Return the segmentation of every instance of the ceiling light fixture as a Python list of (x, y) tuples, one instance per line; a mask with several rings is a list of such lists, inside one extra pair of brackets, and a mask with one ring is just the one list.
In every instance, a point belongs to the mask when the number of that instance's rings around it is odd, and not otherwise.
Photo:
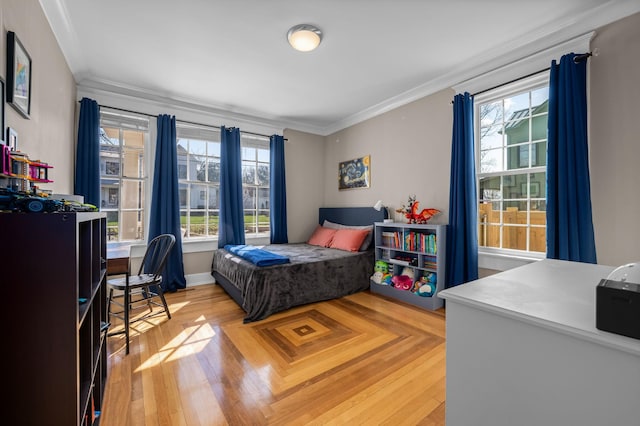
[(292, 27), (287, 34), (287, 38), (291, 46), (298, 51), (306, 52), (314, 50), (320, 43), (322, 39), (322, 34), (321, 30), (314, 26), (309, 24), (300, 24)]

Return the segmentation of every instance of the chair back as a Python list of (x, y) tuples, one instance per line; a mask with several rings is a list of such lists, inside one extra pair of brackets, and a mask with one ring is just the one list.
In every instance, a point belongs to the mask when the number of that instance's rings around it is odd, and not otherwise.
[(175, 243), (175, 236), (171, 234), (161, 234), (152, 239), (149, 243), (140, 267), (138, 274), (139, 275), (144, 272), (153, 275), (155, 280), (161, 275), (172, 248)]

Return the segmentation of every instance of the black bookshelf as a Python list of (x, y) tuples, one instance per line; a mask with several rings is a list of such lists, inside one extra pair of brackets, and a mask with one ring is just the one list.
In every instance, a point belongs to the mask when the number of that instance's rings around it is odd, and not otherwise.
[(60, 213), (0, 213), (0, 231), (2, 235), (0, 254), (0, 270), (5, 306), (3, 320), (9, 335), (3, 353), (6, 358), (4, 378), (9, 400), (5, 400), (3, 418), (8, 418), (10, 424), (39, 424), (92, 425), (99, 423), (107, 372), (106, 336), (107, 332), (106, 289), (106, 214), (90, 212)]

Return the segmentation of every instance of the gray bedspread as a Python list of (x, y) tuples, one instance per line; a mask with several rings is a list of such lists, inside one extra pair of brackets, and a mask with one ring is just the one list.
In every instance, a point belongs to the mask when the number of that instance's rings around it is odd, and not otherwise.
[(242, 308), (247, 312), (245, 323), (263, 319), (274, 313), (299, 305), (341, 297), (367, 289), (370, 283), (369, 278), (373, 270), (374, 256), (372, 250), (357, 253), (299, 243), (300, 244), (282, 244), (261, 246), (264, 250), (290, 257), (290, 264), (259, 267), (223, 249), (215, 250), (212, 264), (212, 271), (223, 276), (240, 291), (243, 301)]

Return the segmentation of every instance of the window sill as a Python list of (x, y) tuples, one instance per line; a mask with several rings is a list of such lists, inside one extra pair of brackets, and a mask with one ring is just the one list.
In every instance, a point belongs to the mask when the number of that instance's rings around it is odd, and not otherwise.
[[(183, 254), (206, 252), (216, 250), (218, 242), (217, 238), (201, 238), (203, 239), (198, 239), (186, 241), (183, 240), (182, 246), (183, 250)], [(109, 242), (107, 247), (111, 248), (127, 246), (131, 246), (131, 257), (134, 258), (143, 256), (146, 249), (146, 243), (138, 241), (130, 241), (126, 242)], [(263, 236), (256, 236), (246, 237), (247, 244), (260, 245), (265, 245), (270, 244), (270, 238), (268, 234)]]
[[(187, 241), (183, 241), (183, 254), (192, 253), (207, 252), (215, 250), (218, 248), (218, 242), (217, 238), (208, 238), (206, 239), (193, 240)], [(246, 243), (256, 245), (263, 245), (270, 244), (270, 238), (267, 234), (266, 236), (256, 236), (246, 237)]]
[(525, 255), (517, 254), (512, 254), (481, 250), (483, 251), (479, 251), (478, 262), (479, 268), (496, 270), (499, 271), (504, 271), (528, 264), (546, 258), (544, 253), (537, 254), (529, 253)]

